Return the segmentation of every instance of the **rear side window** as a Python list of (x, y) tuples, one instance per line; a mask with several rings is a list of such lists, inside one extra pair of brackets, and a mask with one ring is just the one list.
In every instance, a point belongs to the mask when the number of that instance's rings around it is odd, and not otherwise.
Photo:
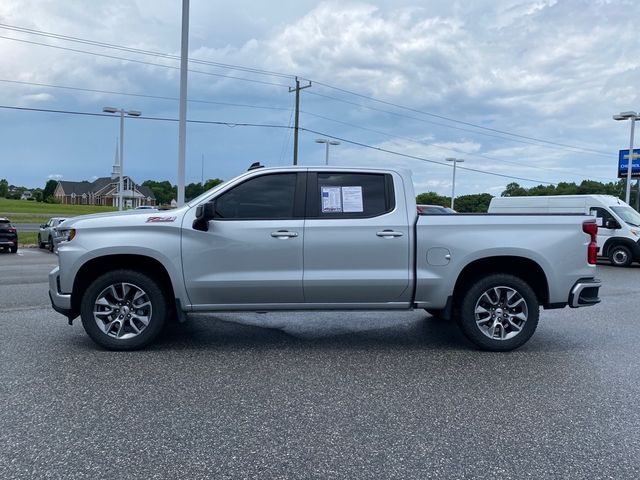
[(363, 218), (379, 216), (391, 211), (395, 206), (392, 176), (387, 174), (351, 173), (318, 173), (309, 173), (308, 208), (307, 216), (313, 218)]
[(297, 173), (282, 173), (261, 176), (250, 179), (226, 192), (216, 199), (216, 219), (242, 219), (246, 220), (255, 219), (288, 219), (294, 217), (294, 209)]

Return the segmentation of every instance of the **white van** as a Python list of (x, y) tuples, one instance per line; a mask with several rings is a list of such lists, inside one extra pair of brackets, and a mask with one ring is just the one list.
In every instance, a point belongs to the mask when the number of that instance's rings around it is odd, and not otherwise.
[(559, 195), (552, 196), (495, 197), (491, 201), (488, 212), (509, 214), (520, 213), (576, 213), (596, 216), (598, 227), (597, 242), (600, 256), (608, 257), (613, 266), (628, 266), (633, 261), (640, 261), (640, 214), (623, 201), (614, 196), (606, 195)]

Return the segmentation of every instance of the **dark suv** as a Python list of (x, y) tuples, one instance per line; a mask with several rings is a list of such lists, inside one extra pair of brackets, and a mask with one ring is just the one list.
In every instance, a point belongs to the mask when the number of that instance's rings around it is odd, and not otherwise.
[(9, 219), (0, 216), (0, 249), (4, 249), (6, 248), (10, 249), (11, 253), (16, 253), (18, 248), (18, 237), (16, 229), (10, 223)]

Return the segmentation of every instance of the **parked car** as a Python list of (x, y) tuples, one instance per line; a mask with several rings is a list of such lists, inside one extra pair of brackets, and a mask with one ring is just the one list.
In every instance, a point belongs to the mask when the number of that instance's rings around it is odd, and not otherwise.
[(68, 218), (62, 217), (54, 217), (49, 219), (47, 223), (40, 226), (37, 240), (39, 248), (48, 248), (49, 251), (54, 252), (54, 234), (53, 229)]
[(64, 222), (70, 238), (59, 246), (59, 265), (49, 273), (49, 293), (53, 308), (71, 321), (80, 315), (85, 332), (99, 345), (113, 350), (131, 350), (148, 345), (159, 333), (172, 313), (182, 322), (188, 312), (337, 310), (396, 310), (423, 309), (444, 319), (454, 318), (467, 338), (482, 350), (507, 351), (521, 346), (535, 333), (541, 308), (585, 307), (596, 304), (601, 283), (596, 277), (596, 219), (583, 215), (418, 215), (410, 173), (389, 168), (287, 167), (255, 169), (212, 189), (176, 210), (161, 212), (121, 212), (83, 216)]
[(456, 211), (448, 207), (437, 205), (416, 205), (418, 214), (426, 215), (431, 214), (446, 214), (457, 213)]
[(640, 262), (640, 214), (619, 198), (609, 195), (560, 195), (552, 196), (494, 197), (491, 201), (488, 212), (509, 214), (520, 213), (560, 213), (569, 214), (574, 213), (591, 215), (595, 216), (598, 227), (597, 238), (598, 254), (603, 257), (607, 257), (613, 266), (623, 267), (628, 266), (634, 261)]
[(135, 207), (134, 211), (135, 210), (156, 210), (157, 208), (153, 206), (147, 205), (140, 205), (142, 206)]
[(58, 247), (61, 242), (68, 240), (69, 234), (69, 229), (65, 227), (64, 222), (60, 222), (57, 226), (53, 227), (52, 231), (53, 243), (53, 251), (56, 255), (58, 252)]
[(18, 248), (18, 237), (17, 230), (11, 224), (9, 219), (4, 217), (0, 217), (0, 248), (4, 250), (5, 249), (9, 249), (11, 253), (16, 253)]

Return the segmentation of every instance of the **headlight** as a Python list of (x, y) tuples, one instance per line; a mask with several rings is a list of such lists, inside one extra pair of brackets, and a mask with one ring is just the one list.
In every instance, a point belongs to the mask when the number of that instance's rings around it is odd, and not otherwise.
[(61, 239), (61, 241), (70, 241), (74, 238), (76, 234), (76, 230), (74, 229), (68, 229), (66, 230), (58, 230), (56, 234), (56, 237)]

